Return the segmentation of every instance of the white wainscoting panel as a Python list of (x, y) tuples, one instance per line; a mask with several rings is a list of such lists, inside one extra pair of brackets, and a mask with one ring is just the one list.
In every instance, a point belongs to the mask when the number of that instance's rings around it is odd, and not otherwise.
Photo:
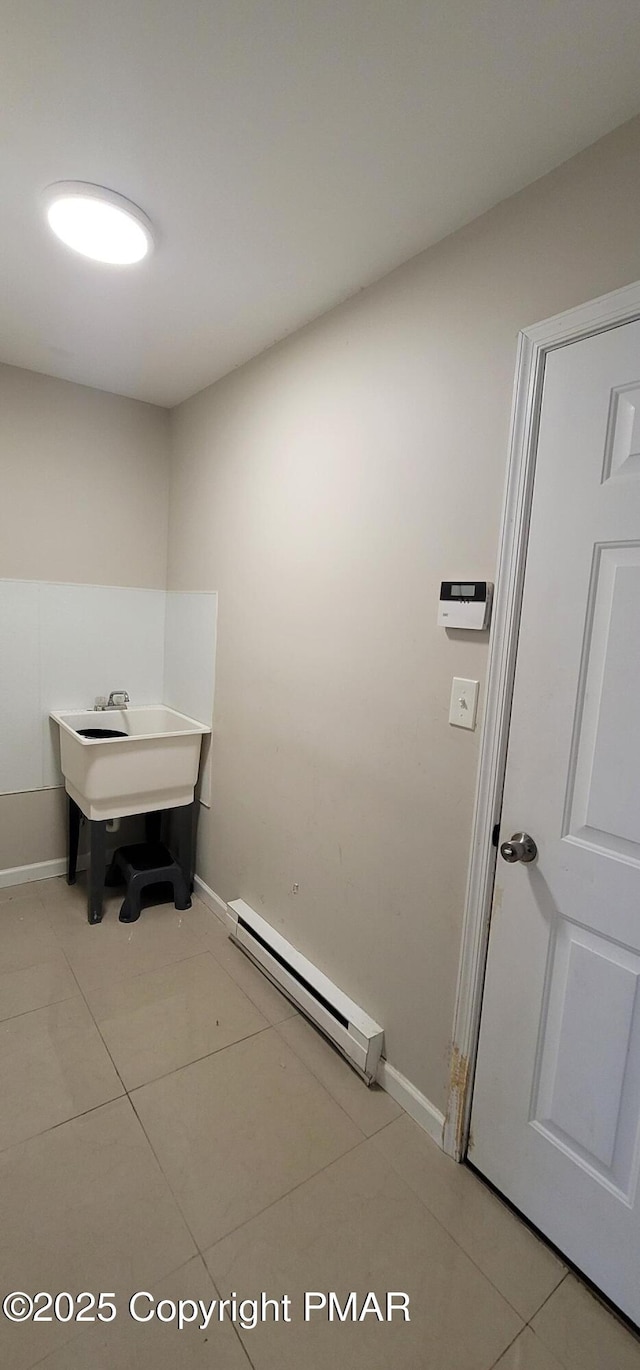
[[(203, 723), (212, 724), (214, 701), (217, 611), (217, 593), (182, 592), (168, 591), (166, 598), (164, 701), (167, 705)], [(211, 799), (211, 767), (209, 738), (204, 738), (203, 743), (205, 759), (202, 773), (201, 790), (201, 801), (209, 806)]]
[[(49, 721), (49, 710), (93, 707), (95, 696), (126, 688), (134, 704), (165, 703), (207, 724), (212, 722), (215, 660), (217, 594), (181, 593), (147, 589), (0, 579), (0, 794), (61, 786), (57, 730)], [(210, 799), (208, 764), (203, 777), (203, 801)]]
[(96, 696), (125, 688), (136, 705), (163, 702), (165, 593), (161, 590), (81, 585), (42, 584), (40, 588), (41, 618), (41, 681), (40, 710), (44, 732), (44, 786), (63, 784), (57, 756), (57, 727), (47, 719), (50, 709), (91, 708)]

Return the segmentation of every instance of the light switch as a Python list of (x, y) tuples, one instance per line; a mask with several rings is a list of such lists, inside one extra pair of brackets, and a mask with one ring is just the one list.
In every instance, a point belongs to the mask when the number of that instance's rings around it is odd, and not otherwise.
[(475, 728), (477, 708), (479, 681), (475, 680), (453, 678), (449, 714), (449, 721), (451, 725), (472, 730)]

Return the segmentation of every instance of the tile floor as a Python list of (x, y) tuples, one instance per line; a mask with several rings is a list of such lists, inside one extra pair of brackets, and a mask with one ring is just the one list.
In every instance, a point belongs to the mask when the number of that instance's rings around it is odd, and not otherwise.
[[(102, 926), (86, 924), (83, 890), (54, 880), (0, 890), (0, 1286), (2, 1297), (11, 1291), (111, 1294), (118, 1310), (114, 1322), (11, 1322), (0, 1314), (0, 1364), (8, 1370), (176, 1370), (251, 1370), (317, 1370), (332, 1363), (351, 1370), (640, 1370), (640, 1344), (471, 1172), (450, 1162), (382, 1090), (367, 1090), (344, 1062), (230, 942), (215, 917), (198, 901), (183, 915), (166, 906), (145, 911), (136, 925), (118, 924), (119, 897), (109, 897)], [(291, 1296), (290, 1320), (246, 1326), (213, 1317), (206, 1329), (158, 1319), (138, 1323), (129, 1316), (128, 1299), (136, 1290), (147, 1291), (138, 1312), (170, 1315), (178, 1300), (203, 1300)], [(323, 1311), (303, 1321), (303, 1293), (336, 1291), (343, 1302), (350, 1291), (410, 1294), (411, 1322), (329, 1322)]]

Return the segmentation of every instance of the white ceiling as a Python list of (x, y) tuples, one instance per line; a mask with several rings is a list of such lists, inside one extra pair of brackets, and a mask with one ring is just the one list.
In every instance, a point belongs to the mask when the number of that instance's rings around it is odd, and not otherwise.
[[(635, 0), (57, 0), (3, 0), (0, 9), (0, 188), (0, 360), (170, 406), (183, 399), (564, 160), (637, 112), (640, 105), (640, 4)], [(59, 245), (45, 225), (38, 202), (40, 191), (54, 180), (98, 182), (131, 198), (149, 214), (160, 236), (157, 252), (143, 267), (113, 268), (93, 265)]]

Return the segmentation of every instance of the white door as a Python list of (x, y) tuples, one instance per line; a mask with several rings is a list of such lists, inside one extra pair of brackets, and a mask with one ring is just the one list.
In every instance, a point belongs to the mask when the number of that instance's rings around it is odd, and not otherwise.
[(538, 859), (528, 864), (498, 859), (471, 1128), (470, 1160), (631, 1318), (640, 1323), (640, 613), (640, 325), (637, 321), (558, 349), (547, 356), (500, 838), (501, 844), (524, 829), (538, 845)]

